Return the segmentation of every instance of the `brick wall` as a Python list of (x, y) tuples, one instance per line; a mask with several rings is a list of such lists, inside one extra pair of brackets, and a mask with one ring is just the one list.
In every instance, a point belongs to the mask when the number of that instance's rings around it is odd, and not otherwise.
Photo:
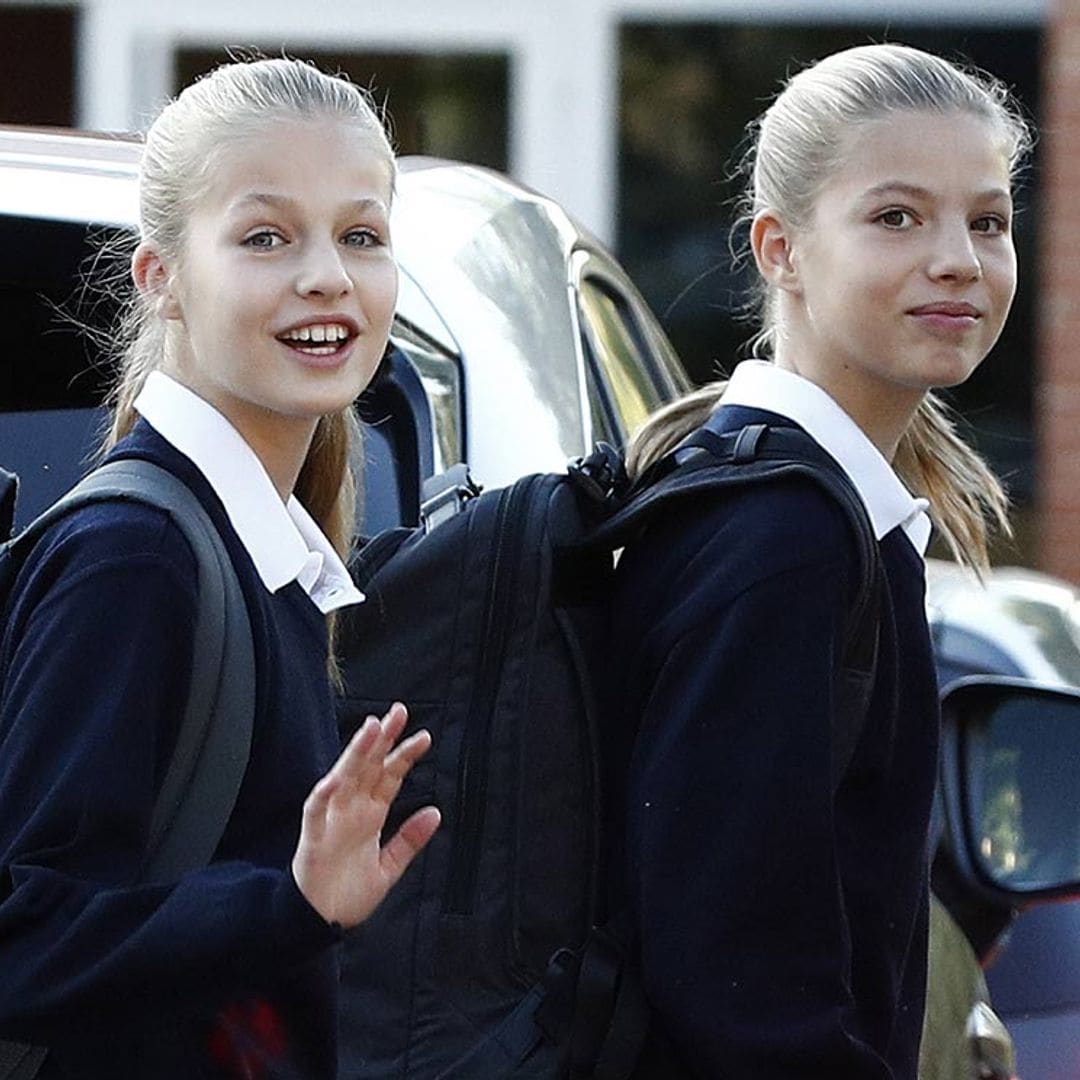
[(1040, 223), (1039, 329), (1035, 405), (1038, 471), (1037, 501), (1040, 568), (1080, 584), (1080, 0), (1054, 0), (1049, 8), (1043, 69), (1044, 102), (1040, 146), (1043, 190)]

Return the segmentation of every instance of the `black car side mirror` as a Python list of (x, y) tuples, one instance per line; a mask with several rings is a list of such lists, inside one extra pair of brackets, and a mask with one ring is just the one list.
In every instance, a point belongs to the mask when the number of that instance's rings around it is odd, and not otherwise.
[(1080, 692), (1005, 677), (972, 677), (956, 683), (942, 700), (943, 728), (941, 791), (949, 846), (956, 866), (968, 885), (997, 907), (1022, 908), (1034, 902), (1080, 895)]

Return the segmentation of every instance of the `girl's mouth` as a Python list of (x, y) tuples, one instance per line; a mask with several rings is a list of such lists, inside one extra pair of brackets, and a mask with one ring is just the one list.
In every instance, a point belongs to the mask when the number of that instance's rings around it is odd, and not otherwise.
[(293, 328), (278, 335), (278, 340), (295, 350), (309, 356), (321, 357), (334, 355), (348, 342), (352, 335), (350, 328), (342, 323), (316, 323)]
[(981, 318), (981, 313), (971, 304), (964, 302), (939, 302), (927, 304), (913, 309), (907, 313), (916, 318), (921, 324), (935, 333), (962, 334), (975, 326)]

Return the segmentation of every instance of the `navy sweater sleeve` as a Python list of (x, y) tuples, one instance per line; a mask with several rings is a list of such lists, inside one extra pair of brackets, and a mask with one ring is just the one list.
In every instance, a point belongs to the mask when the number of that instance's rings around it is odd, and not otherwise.
[(171, 886), (134, 885), (144, 855), (151, 808), (171, 753), (190, 678), (195, 576), (192, 552), (166, 515), (147, 507), (110, 505), (77, 511), (48, 534), (24, 565), (5, 616), (0, 707), (0, 968), (0, 1033), (47, 1043), (70, 1038), (72, 1027), (106, 1018), (175, 1010), (192, 1001), (205, 1011), (216, 980), (235, 989), (239, 978), (257, 986), (304, 953), (337, 937), (304, 901), (287, 871), (219, 861)]
[(840, 874), (832, 772), (833, 686), (853, 591), (854, 548), (847, 524), (829, 498), (806, 484), (784, 485), (779, 492), (741, 494), (710, 514), (699, 509), (662, 523), (625, 554), (620, 570), (616, 654), (633, 657), (624, 708), (641, 719), (627, 791), (627, 882), (640, 936), (645, 989), (663, 1026), (699, 1077), (884, 1078), (892, 1074), (880, 1055), (861, 1039), (853, 1008), (850, 979), (851, 937)]

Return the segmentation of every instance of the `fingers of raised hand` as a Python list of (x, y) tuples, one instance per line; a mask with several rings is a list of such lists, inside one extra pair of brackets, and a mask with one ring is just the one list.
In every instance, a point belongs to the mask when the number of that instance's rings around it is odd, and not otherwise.
[(367, 717), (333, 767), (314, 788), (310, 800), (313, 811), (326, 810), (330, 798), (353, 797), (371, 798), (387, 804), (393, 800), (410, 769), (430, 748), (432, 736), (425, 730), (417, 731), (395, 746), (395, 742), (401, 734), (407, 721), (407, 713), (403, 705), (395, 704), (381, 720), (373, 716)]
[(404, 730), (408, 719), (408, 713), (406, 707), (401, 702), (394, 702), (381, 720), (383, 729), (391, 744), (395, 743), (400, 737)]
[(380, 869), (388, 887), (397, 881), (413, 859), (424, 847), (432, 837), (440, 824), (441, 818), (440, 812), (433, 806), (427, 806), (413, 813), (402, 825), (397, 832), (382, 848), (380, 854)]
[(387, 755), (402, 732), (407, 721), (407, 712), (404, 706), (395, 703), (382, 719), (369, 715), (354, 735), (328, 775), (355, 783), (373, 782), (383, 768)]
[(431, 747), (432, 741), (430, 733), (426, 729), (421, 729), (399, 743), (386, 757), (384, 763), (384, 774), (399, 785), (415, 763), (423, 757)]

